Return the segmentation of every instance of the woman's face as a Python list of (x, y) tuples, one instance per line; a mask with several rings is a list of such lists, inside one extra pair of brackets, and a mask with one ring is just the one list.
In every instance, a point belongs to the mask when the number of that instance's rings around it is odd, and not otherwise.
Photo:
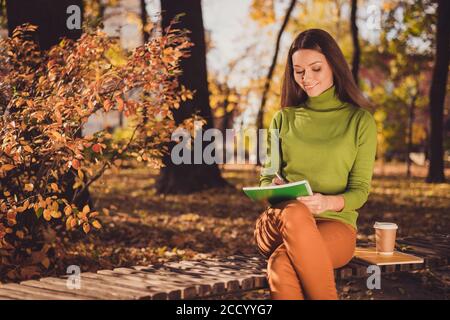
[(311, 97), (318, 96), (333, 85), (333, 74), (331, 68), (328, 63), (325, 56), (321, 53), (315, 50), (307, 49), (300, 49), (292, 54), (292, 59), (294, 70), (294, 77), (297, 84)]

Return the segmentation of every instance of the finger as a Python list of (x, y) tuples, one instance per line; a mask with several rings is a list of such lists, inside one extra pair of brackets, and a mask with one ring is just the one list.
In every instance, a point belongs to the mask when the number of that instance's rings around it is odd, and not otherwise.
[(302, 202), (309, 203), (314, 203), (318, 202), (314, 199), (298, 199), (298, 198), (296, 199)]
[(314, 198), (310, 198), (313, 196), (300, 196), (302, 197), (297, 197), (297, 200), (311, 200)]

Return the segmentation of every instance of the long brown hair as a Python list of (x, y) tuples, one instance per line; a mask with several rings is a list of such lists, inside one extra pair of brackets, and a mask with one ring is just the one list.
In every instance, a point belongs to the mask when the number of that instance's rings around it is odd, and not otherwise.
[(370, 103), (363, 95), (361, 91), (356, 84), (354, 80), (351, 72), (342, 52), (333, 37), (325, 31), (320, 29), (309, 29), (300, 33), (293, 42), (289, 50), (282, 87), (281, 98), (281, 107), (296, 106), (306, 101), (308, 97), (307, 93), (295, 82), (292, 58), (293, 53), (300, 49), (310, 49), (315, 50), (323, 54), (326, 58), (332, 70), (333, 76), (333, 80), (337, 97), (342, 101), (361, 107), (371, 107)]

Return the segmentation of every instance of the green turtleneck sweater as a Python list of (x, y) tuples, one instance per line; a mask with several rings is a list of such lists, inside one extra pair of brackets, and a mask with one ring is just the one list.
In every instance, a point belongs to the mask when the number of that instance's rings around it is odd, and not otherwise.
[(339, 220), (352, 226), (357, 230), (357, 220), (358, 214), (356, 210), (362, 207), (368, 198), (372, 176), (377, 144), (377, 130), (375, 120), (370, 112), (359, 107), (340, 101), (336, 95), (334, 85), (315, 97), (308, 97), (305, 103), (297, 106), (283, 108), (275, 113), (269, 127), (279, 136), (279, 152), (271, 149), (271, 129), (267, 137), (267, 159), (261, 172), (260, 186), (270, 185), (275, 175), (271, 167), (273, 162), (280, 167), (280, 172), (287, 181), (293, 182), (305, 179), (309, 181), (313, 192), (317, 192), (326, 195), (342, 195), (345, 203), (344, 208), (340, 211), (326, 211), (314, 217), (318, 219), (332, 219)]

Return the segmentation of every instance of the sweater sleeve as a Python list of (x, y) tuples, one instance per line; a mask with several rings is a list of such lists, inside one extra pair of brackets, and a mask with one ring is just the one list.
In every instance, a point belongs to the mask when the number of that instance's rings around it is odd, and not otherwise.
[(279, 143), (279, 131), (281, 127), (281, 111), (276, 112), (271, 121), (267, 135), (266, 151), (266, 158), (262, 167), (259, 182), (259, 186), (268, 186), (272, 184), (272, 180), (275, 176), (275, 173), (279, 170), (281, 157), (280, 153), (281, 147)]
[(344, 198), (344, 207), (341, 211), (349, 211), (356, 210), (362, 207), (367, 200), (369, 194), (375, 159), (377, 146), (377, 128), (376, 123), (372, 115), (366, 110), (359, 123), (357, 137), (357, 149), (358, 147), (356, 158), (348, 177), (348, 181), (346, 191), (342, 194)]

